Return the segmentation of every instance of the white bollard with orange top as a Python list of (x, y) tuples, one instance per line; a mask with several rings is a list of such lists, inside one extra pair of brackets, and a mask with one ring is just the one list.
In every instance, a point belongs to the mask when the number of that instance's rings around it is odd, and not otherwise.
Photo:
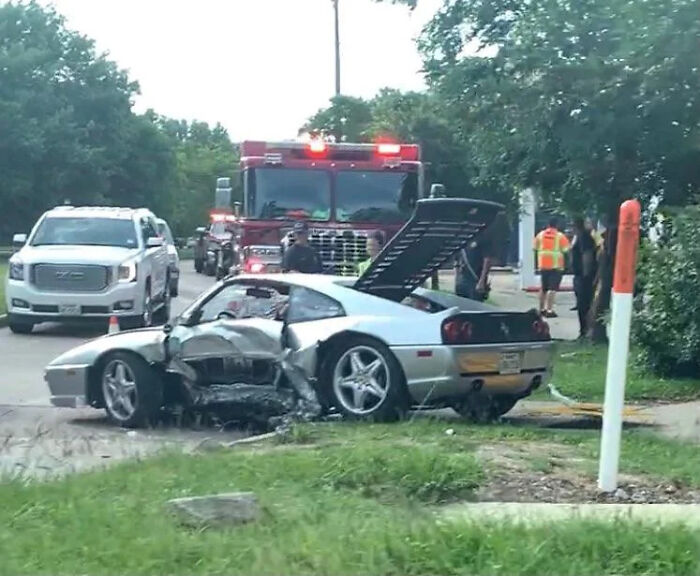
[(627, 369), (637, 255), (641, 214), (641, 207), (637, 200), (628, 200), (621, 205), (620, 212), (612, 299), (611, 303), (612, 309), (606, 381), (598, 481), (600, 491), (609, 492), (616, 490), (619, 464), (625, 385)]

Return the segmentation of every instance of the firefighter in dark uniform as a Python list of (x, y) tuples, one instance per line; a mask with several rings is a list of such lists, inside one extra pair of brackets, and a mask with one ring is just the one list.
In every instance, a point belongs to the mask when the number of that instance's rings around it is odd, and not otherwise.
[(286, 250), (283, 257), (282, 268), (283, 272), (295, 272), (311, 274), (322, 272), (322, 263), (319, 255), (315, 248), (308, 244), (308, 223), (300, 221), (295, 223), (294, 227), (295, 241), (293, 245)]

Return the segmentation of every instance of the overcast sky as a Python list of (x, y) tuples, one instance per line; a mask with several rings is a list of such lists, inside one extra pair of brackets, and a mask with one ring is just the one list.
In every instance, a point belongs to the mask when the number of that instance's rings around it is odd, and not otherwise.
[[(137, 111), (152, 107), (159, 113), (176, 118), (195, 119), (223, 123), (234, 140), (257, 138), (268, 139), (295, 137), (299, 126), (318, 109), (326, 105), (334, 90), (333, 15), (331, 0), (53, 0), (52, 4), (66, 17), (69, 26), (94, 39), (99, 51), (105, 51), (141, 85), (142, 96), (137, 100)], [(421, 61), (413, 41), (440, 4), (441, 0), (421, 0), (419, 8), (412, 12), (403, 6), (376, 3), (371, 0), (340, 0), (341, 20), (342, 93), (369, 98), (384, 86), (402, 89), (422, 89)]]

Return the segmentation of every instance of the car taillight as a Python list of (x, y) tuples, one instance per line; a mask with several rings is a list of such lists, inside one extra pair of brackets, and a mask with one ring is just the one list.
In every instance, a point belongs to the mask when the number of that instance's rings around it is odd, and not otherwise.
[(550, 338), (550, 331), (548, 323), (539, 317), (538, 319), (534, 321), (532, 326), (532, 330), (535, 336), (539, 338), (546, 339)]
[(472, 339), (473, 333), (473, 326), (469, 321), (457, 318), (445, 320), (442, 326), (442, 338), (444, 343), (449, 344), (460, 344), (467, 343)]

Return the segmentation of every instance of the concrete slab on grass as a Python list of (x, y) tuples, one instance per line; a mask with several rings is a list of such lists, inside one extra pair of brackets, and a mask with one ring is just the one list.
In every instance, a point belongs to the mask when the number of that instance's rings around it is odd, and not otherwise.
[(473, 522), (494, 521), (533, 524), (537, 524), (571, 520), (596, 520), (607, 521), (622, 520), (647, 523), (682, 524), (695, 528), (700, 528), (700, 504), (616, 504), (612, 503), (576, 504), (536, 503), (492, 503), (469, 503), (450, 506), (442, 510), (439, 515), (440, 521), (457, 522)]

